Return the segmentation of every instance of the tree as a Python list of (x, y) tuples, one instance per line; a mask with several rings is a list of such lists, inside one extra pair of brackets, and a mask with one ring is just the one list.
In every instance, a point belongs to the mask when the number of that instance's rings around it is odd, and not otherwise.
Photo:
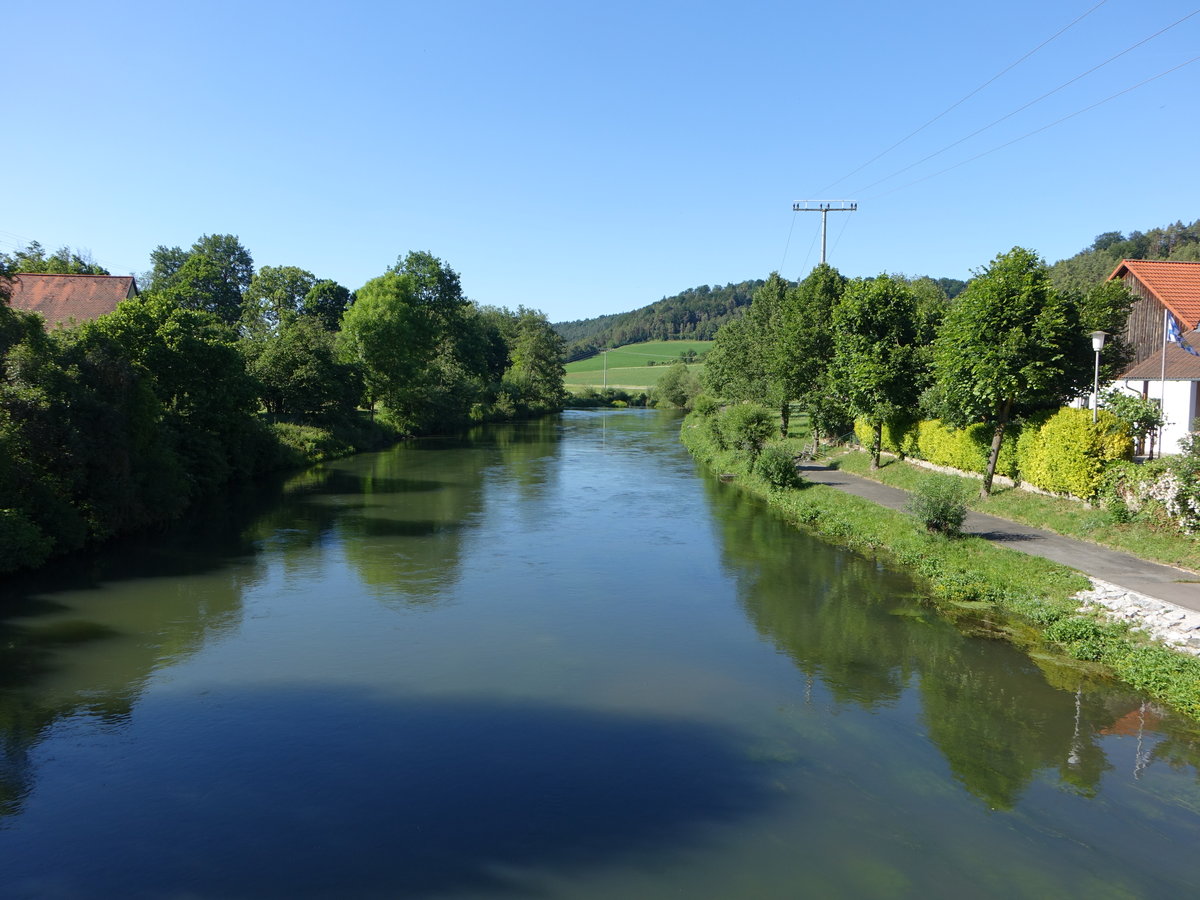
[(221, 235), (202, 235), (185, 255), (179, 248), (158, 247), (150, 256), (154, 267), (150, 276), (151, 292), (167, 294), (174, 303), (182, 308), (211, 312), (227, 324), (236, 324), (241, 317), (243, 296), (254, 275), (253, 259), (235, 235)]
[(505, 374), (505, 381), (520, 387), (523, 401), (532, 408), (551, 409), (561, 408), (566, 395), (563, 383), (565, 372), (562, 363), (564, 341), (553, 329), (543, 313), (520, 306), (517, 311), (509, 339), (509, 356), (511, 363)]
[(844, 404), (828, 376), (829, 365), (833, 354), (832, 310), (846, 289), (847, 279), (831, 266), (821, 263), (788, 295), (788, 304), (783, 316), (782, 350), (788, 361), (789, 394), (808, 412), (816, 443), (822, 433), (836, 432), (845, 421)]
[(370, 281), (358, 291), (355, 304), (347, 310), (339, 338), (341, 350), (346, 360), (361, 365), (369, 404), (373, 407), (375, 400), (382, 401), (400, 425), (411, 425), (412, 393), (433, 354), (438, 336), (433, 322), (418, 306), (418, 286), (414, 275), (390, 271)]
[(325, 279), (316, 282), (304, 297), (300, 310), (301, 314), (315, 318), (330, 332), (336, 332), (340, 327), (342, 316), (353, 301), (353, 296), (347, 288), (332, 280)]
[(997, 256), (969, 285), (948, 310), (934, 346), (934, 369), (946, 415), (958, 425), (981, 420), (993, 424), (993, 438), (981, 494), (988, 496), (1006, 426), (1015, 410), (1028, 411), (1059, 406), (1078, 388), (1077, 361), (1082, 334), (1072, 305), (1052, 287), (1046, 264), (1031, 251), (1015, 246), (1010, 252)]
[(353, 365), (339, 360), (335, 346), (336, 336), (311, 316), (290, 316), (273, 332), (242, 340), (242, 344), (247, 363), (247, 371), (259, 383), (261, 399), (268, 412), (293, 418), (312, 420), (347, 414), (353, 410), (362, 394), (361, 379)]
[(671, 406), (678, 408), (686, 408), (690, 406), (692, 400), (700, 391), (699, 381), (694, 374), (689, 371), (686, 363), (680, 361), (672, 364), (651, 391), (653, 396)]
[(278, 328), (282, 322), (299, 314), (307, 297), (319, 281), (312, 273), (294, 266), (263, 266), (252, 278), (244, 294), (242, 304), (242, 327), (252, 331), (264, 329), (270, 331)]
[(847, 399), (850, 410), (874, 428), (871, 469), (878, 469), (883, 425), (914, 409), (926, 379), (926, 362), (921, 352), (918, 300), (906, 282), (892, 276), (881, 275), (877, 278), (854, 280), (832, 309), (834, 355), (831, 367), (834, 381)]
[(49, 274), (79, 274), (106, 275), (110, 274), (107, 270), (95, 263), (88, 251), (76, 251), (65, 245), (47, 257), (44, 248), (36, 241), (32, 241), (25, 248), (17, 250), (9, 260), (13, 272)]

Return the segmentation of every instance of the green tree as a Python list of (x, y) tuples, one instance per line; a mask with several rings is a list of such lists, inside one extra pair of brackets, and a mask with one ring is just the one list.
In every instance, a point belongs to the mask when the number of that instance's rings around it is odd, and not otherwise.
[(341, 417), (353, 412), (362, 394), (361, 377), (353, 365), (340, 359), (336, 350), (336, 336), (325, 328), (316, 318), (307, 316), (290, 316), (273, 332), (243, 339), (242, 348), (246, 357), (247, 371), (258, 382), (262, 403), (271, 414), (309, 421)]
[(1045, 263), (1030, 250), (1017, 247), (997, 257), (973, 280), (948, 310), (934, 346), (934, 368), (944, 413), (955, 425), (984, 420), (993, 426), (993, 437), (981, 495), (988, 496), (1006, 427), (1014, 411), (1057, 407), (1078, 389), (1078, 364), (1082, 335), (1073, 305), (1052, 287)]
[(202, 235), (184, 256), (178, 248), (159, 247), (150, 255), (154, 268), (150, 277), (152, 292), (165, 294), (180, 308), (210, 312), (227, 324), (236, 324), (241, 317), (243, 295), (250, 285), (254, 272), (253, 259), (235, 235)]
[(689, 371), (686, 363), (680, 361), (671, 365), (652, 390), (651, 394), (657, 401), (676, 408), (689, 408), (692, 400), (700, 391), (699, 381), (693, 373)]
[(353, 301), (353, 296), (347, 288), (332, 280), (325, 279), (316, 282), (304, 297), (300, 310), (301, 314), (315, 318), (329, 331), (336, 332), (340, 327), (342, 316)]
[(361, 367), (369, 406), (381, 400), (399, 426), (412, 427), (413, 392), (433, 355), (438, 337), (434, 321), (422, 311), (418, 304), (418, 285), (414, 275), (390, 271), (370, 281), (357, 292), (356, 302), (346, 312), (340, 337), (340, 347), (345, 359)]
[(253, 275), (242, 299), (242, 326), (249, 331), (277, 329), (284, 320), (300, 314), (307, 297), (319, 281), (312, 273), (294, 266), (264, 266)]
[(76, 251), (65, 245), (47, 256), (43, 247), (36, 241), (32, 241), (25, 247), (16, 251), (8, 260), (13, 272), (49, 274), (74, 274), (107, 275), (111, 273), (93, 261), (88, 251)]
[(551, 326), (544, 314), (521, 306), (516, 313), (510, 334), (508, 354), (511, 362), (505, 374), (505, 382), (519, 386), (525, 403), (535, 409), (560, 409), (566, 396), (563, 382), (565, 372), (562, 362), (564, 342)]
[(918, 302), (914, 293), (905, 282), (892, 276), (881, 275), (877, 278), (854, 280), (832, 309), (834, 352), (832, 367), (834, 380), (846, 398), (851, 411), (872, 426), (874, 433), (871, 468), (878, 468), (883, 426), (914, 410), (926, 378), (926, 362), (921, 351)]

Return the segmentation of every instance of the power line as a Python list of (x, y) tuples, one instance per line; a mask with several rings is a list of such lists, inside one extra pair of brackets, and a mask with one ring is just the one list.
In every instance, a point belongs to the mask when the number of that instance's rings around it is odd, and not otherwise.
[(997, 80), (1081, 21), (1107, 2), (1107, 0), (1102, 0), (1074, 20), (1005, 68), (916, 129), (854, 170), (821, 189), (821, 194), (849, 178), (900, 146)]
[(1200, 60), (1200, 55), (1190, 59), (1109, 96), (1103, 99), (1011, 140), (943, 169), (876, 196), (886, 196), (943, 174), (998, 151), (1049, 129), (1068, 120), (1091, 110)]
[(869, 184), (856, 193), (860, 194), (939, 155), (1042, 101), (1166, 32), (1200, 13), (1200, 9), (1196, 9), (1178, 20), (1130, 46), (1109, 58), (984, 126), (928, 155)]

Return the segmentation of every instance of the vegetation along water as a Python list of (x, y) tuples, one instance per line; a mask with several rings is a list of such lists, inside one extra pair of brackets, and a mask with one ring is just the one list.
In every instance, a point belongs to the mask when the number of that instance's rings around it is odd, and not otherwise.
[(165, 535), (127, 538), (6, 580), (0, 695), (0, 862), (4, 896), (31, 897), (868, 897), (1191, 897), (1200, 885), (1193, 849), (1200, 838), (1200, 736), (1195, 727), (1120, 686), (956, 626), (934, 612), (908, 575), (797, 531), (750, 494), (701, 472), (680, 444), (675, 413), (633, 409), (576, 411), (538, 421), (480, 426), (459, 440), (423, 438), (204, 501)]

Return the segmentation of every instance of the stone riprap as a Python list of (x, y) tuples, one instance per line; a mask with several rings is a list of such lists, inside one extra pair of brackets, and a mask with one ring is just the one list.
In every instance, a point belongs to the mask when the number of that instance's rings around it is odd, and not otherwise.
[(1171, 647), (1200, 657), (1200, 614), (1159, 599), (1147, 596), (1095, 578), (1090, 578), (1094, 589), (1074, 595), (1081, 601), (1081, 610), (1098, 611), (1108, 619), (1129, 623), (1132, 627), (1146, 632)]

